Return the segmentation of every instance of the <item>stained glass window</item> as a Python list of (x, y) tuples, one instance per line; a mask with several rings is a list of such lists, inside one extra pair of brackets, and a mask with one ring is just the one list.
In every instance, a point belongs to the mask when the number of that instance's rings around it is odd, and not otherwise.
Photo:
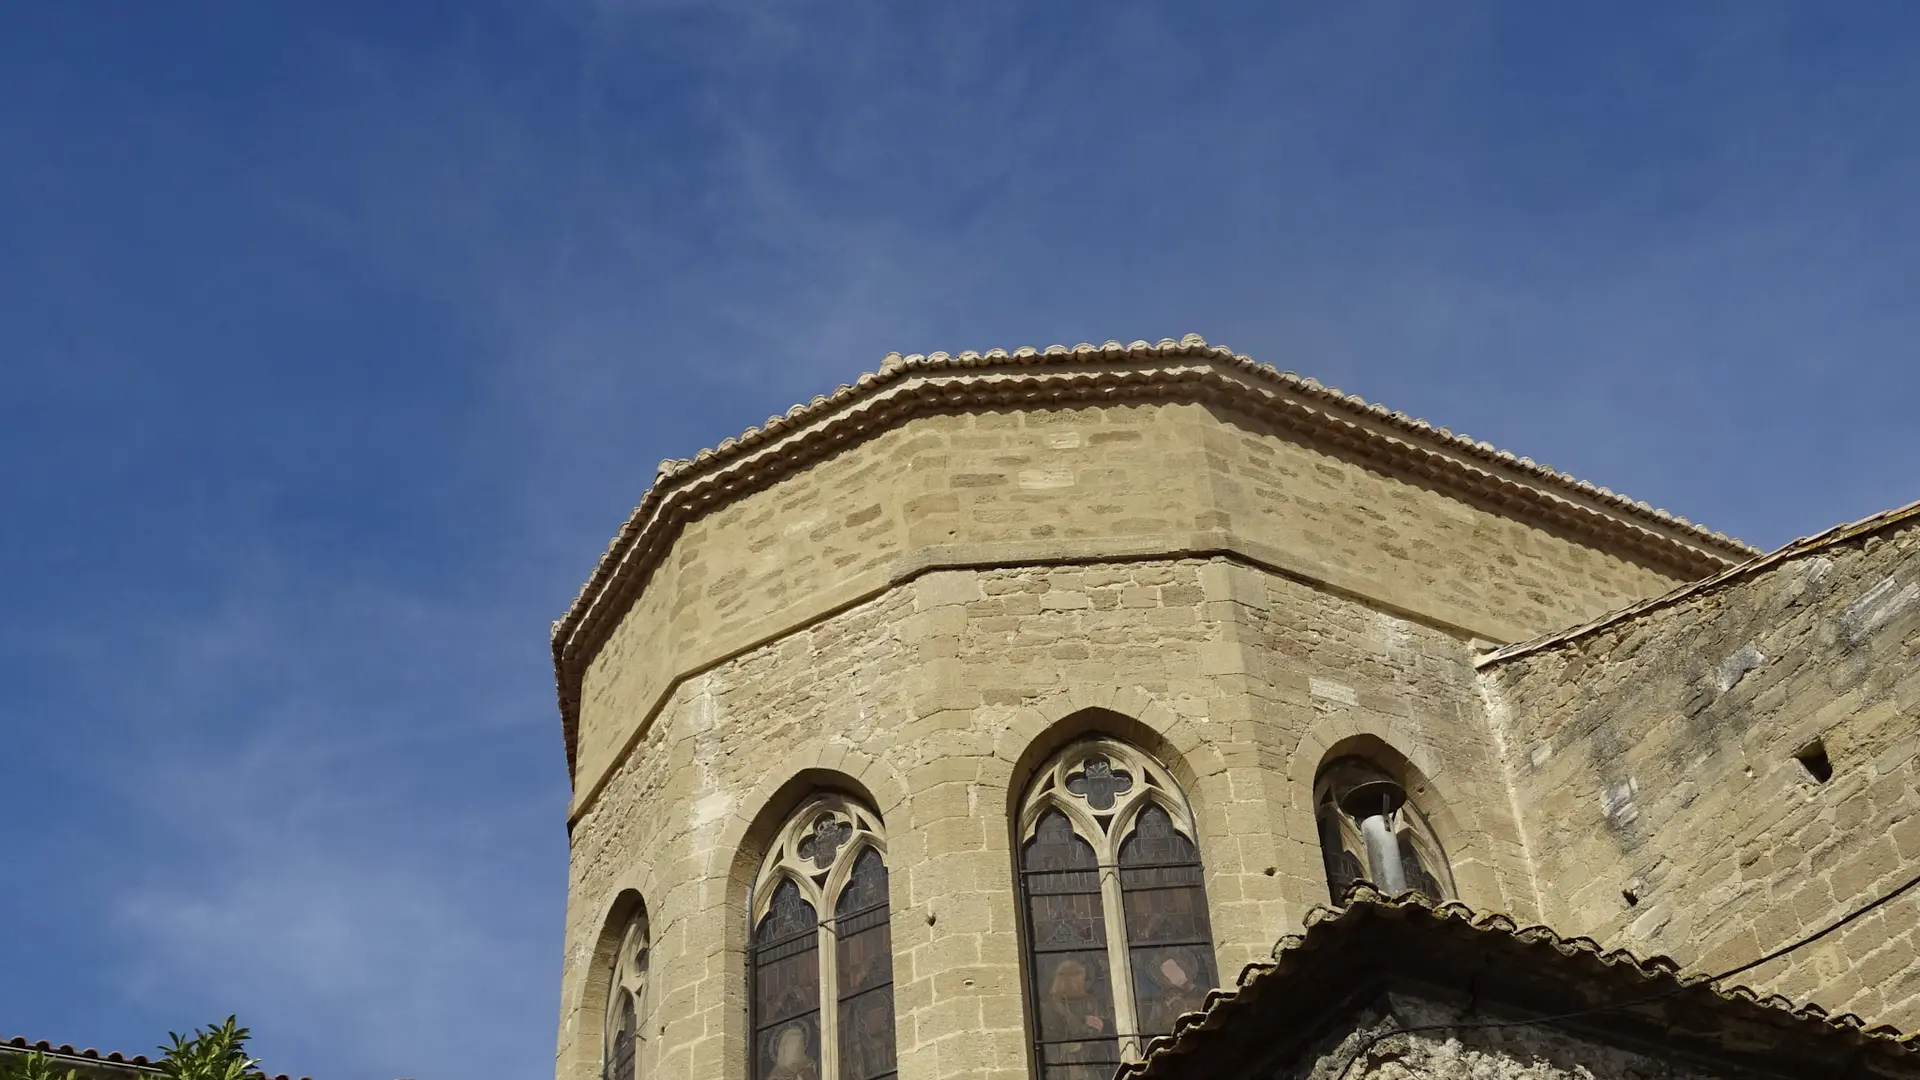
[(622, 919), (618, 944), (614, 946), (603, 1023), (604, 1036), (601, 1075), (604, 1080), (635, 1080), (640, 1075), (645, 1041), (644, 1029), (648, 969), (648, 926), (644, 906), (635, 896)]
[(755, 888), (759, 902), (751, 959), (753, 1052), (753, 1080), (894, 1080), (896, 1076), (890, 922), (887, 874), (878, 817), (858, 804), (837, 795), (810, 799), (776, 836)]
[(879, 852), (868, 847), (856, 858), (850, 878), (836, 904), (836, 935), (839, 1020), (839, 1062), (841, 1080), (889, 1080), (896, 1076), (891, 949), (886, 870)]
[(1037, 1019), (1043, 1080), (1079, 1080), (1083, 1077), (1109, 1077), (1119, 1061), (1099, 861), (1091, 844), (1076, 835), (1066, 815), (1051, 809), (1041, 816), (1021, 855), (1032, 966), (1038, 990)]
[(605, 1074), (608, 1080), (635, 1080), (636, 1032), (637, 1023), (634, 1000), (630, 993), (623, 991), (619, 993), (619, 1002), (616, 1013), (615, 1032)]
[(1031, 1023), (1038, 1080), (1107, 1080), (1121, 1061), (1137, 1057), (1147, 1038), (1170, 1031), (1174, 1017), (1197, 1008), (1216, 978), (1200, 857), (1192, 836), (1192, 815), (1179, 788), (1161, 766), (1123, 744), (1098, 738), (1069, 748), (1038, 773), (1022, 805), (1019, 872), (1027, 946)]
[(1120, 846), (1119, 857), (1122, 893), (1140, 1033), (1147, 1037), (1172, 1032), (1175, 1017), (1202, 1009), (1206, 992), (1216, 984), (1210, 929), (1198, 852), (1192, 841), (1175, 830), (1167, 810), (1151, 804), (1140, 813), (1133, 834)]
[(1443, 891), (1438, 879), (1426, 866), (1416, 846), (1411, 830), (1403, 830), (1399, 836), (1398, 841), (1407, 888), (1422, 892), (1432, 899), (1437, 900), (1445, 899), (1447, 894)]
[(1330, 898), (1336, 904), (1342, 902), (1348, 888), (1356, 882), (1368, 878), (1365, 865), (1353, 849), (1356, 839), (1350, 843), (1341, 813), (1328, 796), (1321, 801), (1317, 814), (1317, 822)]
[(818, 1068), (820, 982), (816, 909), (801, 896), (798, 884), (790, 877), (777, 885), (769, 909), (756, 930), (754, 952), (756, 1020), (755, 1040), (762, 1075), (777, 1080), (796, 1080), (805, 1074), (797, 1071), (803, 1063)]

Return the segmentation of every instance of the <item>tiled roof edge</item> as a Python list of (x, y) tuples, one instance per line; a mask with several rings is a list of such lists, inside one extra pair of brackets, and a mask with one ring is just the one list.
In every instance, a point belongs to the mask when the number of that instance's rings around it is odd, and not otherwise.
[(1305, 917), (1306, 933), (1283, 935), (1272, 949), (1271, 959), (1247, 964), (1238, 975), (1234, 988), (1210, 991), (1201, 1010), (1176, 1018), (1173, 1033), (1150, 1039), (1140, 1060), (1121, 1064), (1114, 1080), (1150, 1080), (1163, 1074), (1156, 1071), (1157, 1063), (1187, 1052), (1190, 1033), (1220, 1025), (1222, 1013), (1233, 1008), (1243, 993), (1256, 982), (1276, 976), (1292, 956), (1320, 947), (1326, 932), (1314, 933), (1319, 926), (1341, 924), (1378, 912), (1390, 915), (1409, 913), (1461, 923), (1477, 932), (1507, 936), (1531, 944), (1546, 944), (1564, 956), (1586, 955), (1607, 966), (1623, 966), (1649, 981), (1665, 981), (1677, 988), (1704, 987), (1718, 997), (1775, 1013), (1786, 1019), (1815, 1024), (1862, 1040), (1890, 1053), (1920, 1055), (1920, 1035), (1904, 1033), (1888, 1025), (1869, 1026), (1853, 1013), (1833, 1014), (1811, 1002), (1797, 1003), (1779, 994), (1762, 996), (1746, 986), (1713, 987), (1710, 975), (1686, 972), (1673, 959), (1662, 955), (1642, 957), (1624, 948), (1607, 949), (1588, 937), (1563, 937), (1543, 923), (1522, 927), (1505, 914), (1482, 911), (1455, 901), (1436, 903), (1416, 891), (1389, 897), (1363, 882), (1349, 888), (1344, 907), (1314, 906)]
[(1835, 526), (1812, 536), (1799, 538), (1775, 550), (1736, 565), (1710, 577), (1682, 585), (1670, 591), (1599, 616), (1587, 622), (1484, 653), (1474, 659), (1475, 668), (1486, 668), (1501, 662), (1573, 641), (1650, 612), (1668, 607), (1770, 569), (1793, 559), (1895, 526), (1920, 515), (1920, 499), (1908, 504)]
[(1717, 531), (1481, 441), (1272, 366), (1190, 334), (1176, 340), (1091, 343), (981, 352), (913, 354), (888, 353), (878, 371), (865, 373), (827, 395), (819, 395), (688, 459), (668, 459), (659, 464), (654, 482), (611, 541), (564, 615), (553, 623), (551, 636), (570, 776), (576, 766), (575, 711), (566, 676), (581, 630), (597, 620), (593, 609), (620, 579), (631, 551), (667, 495), (823, 418), (839, 414), (910, 376), (1118, 360), (1162, 358), (1201, 359), (1219, 363), (1345, 414), (1394, 429), (1432, 448), (1481, 460), (1620, 515), (1622, 529), (1637, 528), (1661, 536), (1665, 543), (1723, 563), (1758, 554), (1758, 549)]
[[(0, 1051), (12, 1051), (22, 1053), (37, 1051), (64, 1062), (126, 1068), (159, 1075), (160, 1064), (144, 1055), (126, 1056), (117, 1051), (103, 1052), (93, 1048), (76, 1049), (72, 1044), (55, 1045), (46, 1040), (30, 1042), (22, 1035), (9, 1038), (0, 1038)], [(296, 1080), (284, 1074), (275, 1074), (267, 1080)], [(302, 1076), (299, 1080), (311, 1080)]]

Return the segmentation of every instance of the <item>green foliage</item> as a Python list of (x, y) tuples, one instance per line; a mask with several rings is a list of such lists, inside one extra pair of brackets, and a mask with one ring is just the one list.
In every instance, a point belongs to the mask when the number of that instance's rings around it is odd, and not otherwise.
[(256, 1068), (257, 1060), (246, 1057), (245, 1042), (250, 1035), (249, 1029), (237, 1026), (237, 1017), (230, 1016), (220, 1025), (196, 1030), (191, 1037), (184, 1038), (178, 1034), (170, 1032), (171, 1045), (162, 1047), (163, 1057), (159, 1064), (160, 1075), (171, 1080), (256, 1080), (264, 1075)]
[(58, 1069), (55, 1059), (40, 1051), (34, 1050), (21, 1057), (15, 1057), (10, 1060), (0, 1058), (0, 1080), (85, 1080), (77, 1070), (68, 1069), (63, 1073)]
[[(250, 1035), (249, 1029), (237, 1026), (237, 1018), (230, 1016), (221, 1024), (195, 1030), (189, 1037), (169, 1032), (171, 1044), (161, 1047), (162, 1057), (154, 1066), (159, 1075), (170, 1080), (264, 1080), (264, 1074), (256, 1068), (257, 1061), (246, 1056), (245, 1044)], [(0, 1080), (89, 1080), (95, 1073), (84, 1069), (59, 1069), (59, 1060), (38, 1050), (22, 1055), (0, 1055)]]

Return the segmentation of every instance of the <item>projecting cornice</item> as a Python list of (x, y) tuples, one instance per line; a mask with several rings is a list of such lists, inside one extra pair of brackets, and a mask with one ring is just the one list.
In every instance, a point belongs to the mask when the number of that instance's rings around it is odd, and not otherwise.
[(1359, 457), (1457, 495), (1492, 505), (1514, 518), (1580, 535), (1588, 542), (1689, 578), (1707, 577), (1759, 552), (1732, 538), (1506, 451), (1248, 358), (1191, 334), (1183, 339), (979, 353), (888, 354), (880, 368), (690, 459), (662, 461), (653, 484), (614, 539), (567, 612), (553, 627), (552, 645), (570, 773), (576, 764), (580, 688), (585, 669), (631, 605), (685, 523), (919, 414), (994, 408), (1039, 409), (1136, 402), (1196, 402), (1258, 416), (1314, 444)]

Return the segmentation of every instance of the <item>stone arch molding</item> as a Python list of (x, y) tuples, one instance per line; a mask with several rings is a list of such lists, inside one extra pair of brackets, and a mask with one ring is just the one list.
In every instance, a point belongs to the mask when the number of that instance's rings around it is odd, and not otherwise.
[(1069, 743), (1084, 736), (1107, 735), (1138, 744), (1163, 764), (1191, 800), (1203, 804), (1208, 780), (1227, 771), (1224, 758), (1193, 724), (1138, 687), (1113, 685), (1074, 688), (1018, 710), (998, 733), (992, 753), (1002, 772), (997, 778), (1008, 785), (1009, 802), (1016, 801), (1041, 762)]
[(862, 798), (885, 822), (904, 804), (907, 788), (893, 765), (848, 746), (833, 744), (809, 747), (787, 756), (784, 769), (770, 774), (735, 804), (712, 849), (718, 863), (709, 868), (710, 873), (738, 877), (756, 870), (765, 849), (750, 850), (752, 840), (763, 835), (772, 844), (772, 832), (789, 811), (814, 790), (840, 788)]
[(1405, 787), (1448, 867), (1442, 883), (1456, 891), (1458, 899), (1504, 907), (1498, 896), (1504, 891), (1496, 878), (1487, 874), (1488, 853), (1483, 850), (1486, 831), (1480, 824), (1485, 809), (1476, 805), (1436, 761), (1432, 745), (1396, 725), (1363, 719), (1345, 718), (1316, 726), (1300, 738), (1288, 762), (1288, 833), (1316, 838), (1314, 843), (1299, 849), (1303, 859), (1311, 858), (1294, 868), (1303, 881), (1321, 883), (1310, 903), (1326, 902), (1315, 796), (1322, 769), (1343, 757), (1357, 757), (1369, 762)]
[[(601, 907), (589, 954), (570, 990), (570, 1011), (580, 1075), (600, 1076), (604, 1069), (608, 1015), (618, 987), (645, 994), (651, 950), (657, 942), (659, 927), (645, 898), (654, 882), (651, 867), (629, 867), (609, 886), (607, 902)], [(646, 1027), (657, 999), (637, 1003), (638, 1040), (643, 1044), (652, 1041)], [(625, 954), (636, 947), (646, 954), (637, 958)]]
[[(905, 804), (906, 786), (891, 763), (843, 744), (815, 743), (787, 753), (779, 769), (768, 773), (748, 791), (727, 801), (725, 815), (697, 860), (715, 898), (724, 897), (718, 931), (729, 968), (743, 972), (750, 948), (749, 920), (739, 914), (771, 897), (771, 889), (757, 890), (753, 887), (770, 852), (774, 852), (796, 811), (816, 797), (834, 796), (865, 806), (877, 820), (879, 835), (884, 836), (886, 823)], [(751, 1041), (746, 1007), (727, 1010), (721, 1021), (721, 1036), (728, 1046), (746, 1047)], [(721, 1075), (728, 1080), (744, 1080), (751, 1072), (747, 1053), (728, 1053)], [(875, 848), (885, 855), (884, 841)]]
[(1371, 758), (1411, 792), (1421, 796), (1422, 809), (1444, 844), (1451, 850), (1469, 835), (1459, 815), (1475, 816), (1465, 798), (1435, 761), (1430, 747), (1422, 740), (1387, 725), (1360, 719), (1346, 719), (1317, 726), (1302, 736), (1289, 760), (1287, 777), (1289, 790), (1295, 794), (1290, 810), (1313, 815), (1312, 792), (1321, 768), (1338, 757), (1350, 755)]

